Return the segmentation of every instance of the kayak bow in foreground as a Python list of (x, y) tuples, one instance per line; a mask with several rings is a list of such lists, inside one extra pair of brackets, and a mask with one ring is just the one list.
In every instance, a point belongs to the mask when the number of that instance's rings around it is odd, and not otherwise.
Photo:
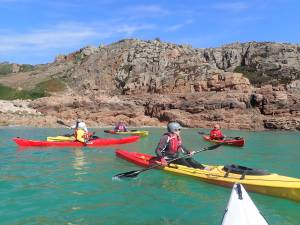
[(129, 136), (131, 137), (126, 137), (118, 139), (116, 138), (99, 138), (90, 140), (85, 146), (82, 142), (74, 141), (60, 141), (56, 142), (54, 141), (48, 142), (50, 141), (37, 140), (33, 140), (25, 139), (17, 137), (18, 138), (13, 138), (13, 141), (18, 145), (24, 147), (97, 147), (111, 145), (121, 144), (125, 144), (135, 142), (141, 137), (138, 136)]
[[(198, 179), (202, 181), (231, 188), (236, 182), (242, 183), (247, 190), (269, 195), (285, 198), (297, 201), (300, 201), (300, 179), (289, 177), (267, 172), (262, 170), (252, 169), (247, 167), (234, 165), (224, 166), (214, 166), (204, 165), (206, 169), (197, 169), (171, 163), (169, 166), (163, 167), (158, 167), (158, 168), (168, 172), (176, 173), (177, 174), (190, 176)], [(158, 163), (152, 155), (134, 152), (130, 152), (123, 150), (117, 150), (116, 153), (117, 156), (140, 166), (148, 167)]]
[(236, 183), (233, 187), (229, 201), (223, 217), (222, 224), (220, 225), (268, 225), (267, 221), (265, 219), (259, 211), (255, 205), (242, 185), (238, 183)]

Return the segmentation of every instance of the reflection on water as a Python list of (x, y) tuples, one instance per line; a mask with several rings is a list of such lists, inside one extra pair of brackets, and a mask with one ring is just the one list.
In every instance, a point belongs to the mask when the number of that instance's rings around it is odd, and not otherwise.
[(87, 164), (86, 158), (84, 152), (81, 148), (75, 148), (73, 151), (74, 155), (74, 159), (72, 164), (74, 169), (75, 169), (75, 174), (76, 176), (84, 174), (88, 174), (87, 173), (85, 165)]

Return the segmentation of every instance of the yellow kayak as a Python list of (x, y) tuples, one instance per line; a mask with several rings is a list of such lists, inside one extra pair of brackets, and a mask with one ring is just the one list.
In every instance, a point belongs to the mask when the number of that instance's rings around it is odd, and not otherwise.
[[(235, 165), (223, 166), (214, 166), (204, 165), (205, 169), (198, 169), (171, 163), (169, 166), (159, 167), (159, 169), (177, 174), (190, 176), (205, 182), (232, 188), (235, 183), (240, 183), (245, 187), (247, 191), (252, 191), (265, 194), (289, 199), (297, 201), (300, 201), (300, 179), (279, 175), (275, 173), (270, 173), (263, 170), (253, 169), (247, 167)], [(117, 150), (115, 154), (119, 157), (143, 167), (149, 167), (156, 163), (152, 155), (134, 152), (130, 152), (123, 150)]]
[(61, 142), (66, 141), (75, 141), (75, 137), (73, 136), (67, 137), (69, 136), (56, 136), (54, 137), (47, 137), (47, 141), (50, 142), (58, 142), (63, 141)]
[(104, 132), (112, 134), (127, 134), (136, 135), (143, 136), (147, 136), (149, 135), (149, 131), (141, 131), (135, 130), (137, 131), (133, 130), (135, 131), (122, 131), (108, 130), (104, 130)]

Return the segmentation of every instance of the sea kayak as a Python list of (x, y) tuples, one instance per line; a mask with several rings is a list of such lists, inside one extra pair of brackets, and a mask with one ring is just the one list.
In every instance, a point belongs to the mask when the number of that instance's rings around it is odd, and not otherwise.
[(95, 147), (120, 144), (125, 144), (135, 142), (141, 137), (137, 136), (128, 136), (130, 137), (119, 138), (121, 139), (111, 138), (99, 138), (90, 140), (85, 146), (82, 142), (74, 141), (64, 141), (52, 142), (40, 140), (32, 140), (20, 138), (18, 137), (13, 139), (17, 145), (24, 147), (84, 147), (82, 146), (91, 147)]
[(216, 140), (211, 139), (210, 136), (206, 135), (203, 135), (203, 139), (210, 142), (215, 143), (221, 143), (227, 145), (239, 146), (240, 147), (244, 146), (245, 142), (245, 140), (243, 138), (237, 137), (233, 139)]
[[(206, 182), (231, 188), (234, 183), (238, 182), (244, 185), (247, 190), (284, 198), (300, 201), (300, 179), (280, 175), (262, 170), (254, 169), (242, 166), (234, 165), (222, 166), (218, 165), (214, 166), (204, 165), (206, 169), (197, 169), (175, 164), (170, 164), (169, 166), (163, 167), (157, 167), (165, 171), (193, 177)], [(154, 156), (135, 152), (130, 152), (123, 150), (117, 150), (116, 155), (128, 161), (144, 167), (148, 167), (158, 162), (154, 161)]]
[(149, 131), (140, 131), (136, 130), (132, 131), (122, 131), (108, 130), (104, 130), (104, 132), (112, 134), (125, 134), (136, 135), (143, 136), (147, 136), (149, 135)]
[(259, 211), (255, 205), (242, 185), (243, 184), (236, 183), (238, 184), (234, 184), (228, 204), (223, 217), (222, 224), (220, 225), (268, 225), (267, 221), (265, 219)]

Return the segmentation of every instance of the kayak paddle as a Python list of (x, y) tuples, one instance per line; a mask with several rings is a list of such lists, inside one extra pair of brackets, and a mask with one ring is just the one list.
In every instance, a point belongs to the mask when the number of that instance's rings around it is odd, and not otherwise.
[(57, 120), (57, 123), (68, 127), (70, 128), (72, 127), (66, 124), (61, 120)]
[[(137, 170), (121, 173), (114, 176), (113, 175), (113, 179), (120, 178), (124, 178), (124, 177), (128, 178), (132, 178), (136, 177), (141, 173), (148, 170), (153, 169), (157, 167), (162, 166), (162, 164), (154, 164), (156, 165), (139, 170)], [(217, 148), (223, 144), (217, 144), (215, 145), (203, 148), (202, 150), (195, 151), (194, 155), (195, 154), (206, 151), (211, 150), (213, 150)], [(188, 157), (191, 155), (186, 155), (179, 157), (168, 161), (168, 164), (172, 162), (182, 158)]]
[[(95, 130), (90, 137), (88, 141), (93, 140), (91, 139), (100, 138), (98, 136), (94, 136), (96, 132)], [(71, 128), (72, 128), (72, 127), (66, 124), (61, 120), (57, 120), (57, 123), (68, 127)], [(66, 134), (63, 136), (65, 136), (69, 137), (75, 135), (73, 134)]]

